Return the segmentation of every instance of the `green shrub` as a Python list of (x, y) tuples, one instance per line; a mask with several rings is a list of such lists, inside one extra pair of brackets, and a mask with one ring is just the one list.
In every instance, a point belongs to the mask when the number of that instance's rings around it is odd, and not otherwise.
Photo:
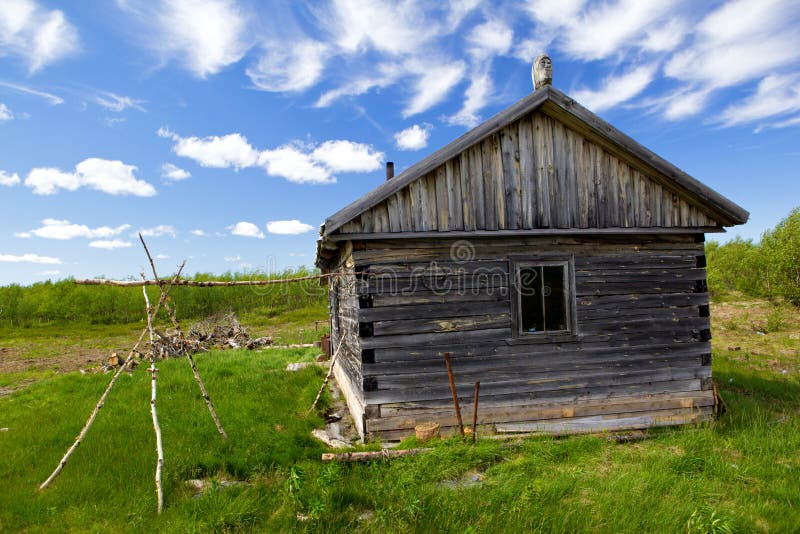
[(715, 298), (723, 297), (730, 292), (737, 291), (753, 297), (782, 298), (796, 305), (800, 305), (800, 208), (796, 208), (773, 229), (765, 231), (760, 242), (755, 244), (752, 240), (744, 240), (738, 237), (724, 244), (711, 241), (706, 244), (707, 278), (710, 291)]

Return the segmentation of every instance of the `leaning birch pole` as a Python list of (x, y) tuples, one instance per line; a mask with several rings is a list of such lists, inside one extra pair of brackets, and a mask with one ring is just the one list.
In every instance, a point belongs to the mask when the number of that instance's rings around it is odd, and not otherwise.
[(331, 360), (330, 366), (325, 378), (310, 408), (306, 413), (307, 416), (312, 413), (316, 407), (333, 373), (335, 363), (338, 355), (343, 344), (339, 342), (339, 345), (336, 350)]
[[(39, 490), (45, 490), (60, 473), (73, 453), (83, 441), (99, 412), (102, 409), (107, 398), (118, 379), (133, 359), (138, 348), (149, 330), (145, 326), (125, 361), (117, 370), (90, 415), (81, 431), (75, 441), (62, 458), (56, 468), (46, 480), (39, 486)], [(165, 303), (168, 294), (171, 286), (168, 286), (157, 303), (150, 316), (156, 315), (161, 305)], [(174, 277), (173, 281), (177, 281), (185, 264), (185, 260)]]
[(216, 413), (215, 409), (207, 392), (193, 358), (191, 354), (188, 354), (188, 360), (196, 381), (201, 391), (201, 394), (207, 406), (218, 431), (223, 439), (227, 439), (228, 437)]
[[(163, 508), (162, 472), (164, 460), (162, 437), (157, 415), (156, 404), (156, 388), (157, 370), (155, 362), (155, 337), (153, 329), (150, 305), (149, 299), (146, 290), (146, 286), (141, 286), (146, 304), (148, 328), (151, 342), (150, 349), (150, 356), (151, 364), (149, 370), (151, 377), (151, 394), (150, 407), (156, 439), (157, 465), (155, 475), (155, 479), (158, 508), (159, 515)], [(145, 273), (141, 272), (142, 280)]]
[[(223, 439), (229, 438), (219, 419), (209, 395), (206, 389), (195, 362), (191, 353), (187, 352), (187, 358), (195, 379), (201, 391), (201, 395), (205, 402), (218, 431)], [(182, 338), (183, 333), (179, 324), (171, 308), (166, 303), (165, 308), (174, 326), (178, 331)]]
[[(191, 353), (187, 353), (187, 358), (194, 377), (201, 391), (201, 395), (205, 402), (218, 431), (224, 440), (229, 438), (223, 427), (203, 382)], [(161, 282), (157, 273), (153, 259), (141, 233), (140, 232), (139, 237), (150, 263), (154, 278), (161, 288)], [(183, 332), (175, 315), (169, 304), (165, 300), (164, 307), (174, 327), (178, 332), (180, 338), (183, 338)]]

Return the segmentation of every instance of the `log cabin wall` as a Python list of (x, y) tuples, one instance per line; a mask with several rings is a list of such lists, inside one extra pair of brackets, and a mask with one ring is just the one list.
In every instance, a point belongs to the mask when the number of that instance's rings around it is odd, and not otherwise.
[(329, 286), (329, 308), (331, 312), (331, 343), (333, 353), (337, 354), (334, 368), (334, 375), (346, 401), (360, 435), (364, 437), (363, 415), (365, 402), (362, 387), (362, 371), (358, 311), (359, 307), (355, 269), (350, 246), (345, 246), (340, 252), (337, 269), (340, 274), (331, 278)]
[[(393, 440), (413, 433), (414, 424), (435, 420), (445, 428), (455, 424), (443, 353), (450, 351), (461, 405), (470, 407), (474, 381), (481, 381), (479, 423), (537, 422), (556, 425), (589, 418), (594, 429), (686, 423), (710, 416), (712, 405), (708, 303), (702, 235), (643, 235), (474, 238), (469, 241), (450, 239), (403, 239), (354, 242), (352, 254), (358, 298), (349, 297), (358, 307), (359, 340), (347, 341), (360, 348), (359, 365), (348, 363), (347, 380), (360, 380), (366, 434)], [(521, 336), (515, 327), (514, 261), (565, 259), (570, 263), (571, 293), (575, 308), (571, 334)], [(357, 330), (349, 324), (349, 337)]]
[(711, 211), (689, 198), (673, 183), (642, 163), (625, 155), (589, 132), (570, 127), (542, 112), (537, 110), (504, 127), (473, 145), (343, 225), (338, 231), (342, 234), (401, 233), (407, 232), (611, 228), (705, 228), (713, 231), (720, 227)]

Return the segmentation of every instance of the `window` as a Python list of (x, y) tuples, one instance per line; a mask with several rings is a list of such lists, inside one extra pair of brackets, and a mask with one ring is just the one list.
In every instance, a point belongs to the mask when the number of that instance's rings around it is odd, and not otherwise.
[(523, 336), (551, 333), (572, 333), (574, 322), (571, 285), (572, 279), (569, 260), (559, 261), (526, 261), (516, 263), (515, 282), (517, 298), (516, 314), (517, 334)]

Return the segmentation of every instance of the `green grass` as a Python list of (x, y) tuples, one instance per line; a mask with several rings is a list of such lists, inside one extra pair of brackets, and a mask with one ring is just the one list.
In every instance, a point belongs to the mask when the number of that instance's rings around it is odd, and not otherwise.
[[(310, 428), (323, 423), (318, 416), (300, 417), (315, 395), (324, 372), (314, 367), (293, 374), (282, 370), (287, 362), (313, 358), (315, 350), (277, 350), (262, 352), (224, 352), (196, 357), (230, 440), (221, 442), (196, 388), (185, 360), (163, 361), (159, 378), (159, 414), (165, 442), (165, 512), (156, 516), (154, 485), (155, 446), (148, 408), (149, 380), (145, 371), (122, 377), (88, 436), (52, 487), (40, 493), (35, 488), (48, 475), (79, 430), (110, 376), (72, 373), (49, 377), (0, 400), (0, 441), (0, 531), (194, 531), (436, 532), (798, 532), (800, 523), (800, 386), (797, 364), (800, 359), (797, 316), (788, 316), (781, 331), (760, 336), (747, 325), (769, 315), (770, 309), (757, 304), (716, 310), (725, 322), (749, 314), (741, 328), (731, 331), (715, 326), (714, 374), (730, 411), (719, 420), (700, 426), (652, 431), (649, 440), (619, 445), (600, 437), (534, 438), (508, 443), (483, 438), (474, 446), (455, 439), (439, 441), (431, 454), (365, 464), (322, 464), (318, 458), (324, 447), (309, 437)], [(183, 481), (199, 477), (248, 480), (252, 485), (220, 488), (196, 499)], [(314, 316), (310, 311), (261, 319), (263, 325), (290, 333)], [(456, 489), (440, 484), (478, 471), (485, 477), (481, 485)], [(412, 437), (404, 446), (418, 445)]]

